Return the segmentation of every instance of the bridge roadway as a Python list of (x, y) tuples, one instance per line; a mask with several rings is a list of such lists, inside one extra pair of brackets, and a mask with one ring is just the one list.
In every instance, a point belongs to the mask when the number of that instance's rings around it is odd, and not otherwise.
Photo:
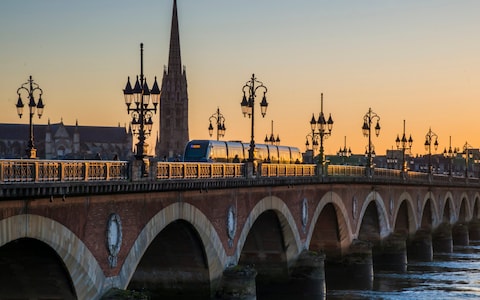
[(465, 245), (472, 239), (480, 239), (479, 221), (480, 183), (479, 178), (466, 178), (377, 168), (369, 177), (363, 167), (329, 165), (326, 174), (317, 174), (316, 165), (259, 165), (256, 175), (249, 164), (151, 163), (148, 176), (142, 176), (140, 162), (98, 161), (0, 160), (0, 291), (11, 298), (27, 298), (34, 295), (38, 298), (98, 299), (112, 288), (145, 289), (159, 294), (166, 293), (232, 299), (236, 293), (242, 295), (241, 299), (254, 299), (256, 294), (279, 288), (286, 282), (296, 285), (295, 295), (323, 296), (327, 287), (335, 287), (335, 277), (341, 277), (344, 283), (368, 285), (372, 283), (373, 271), (380, 269), (405, 270), (408, 259), (433, 260), (433, 252), (451, 252), (454, 244)]

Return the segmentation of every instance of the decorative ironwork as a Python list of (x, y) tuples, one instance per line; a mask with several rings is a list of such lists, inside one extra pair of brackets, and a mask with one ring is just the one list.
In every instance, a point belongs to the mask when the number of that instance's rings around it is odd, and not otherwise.
[[(21, 118), (23, 114), (23, 110), (24, 106), (21, 96), (22, 92), (27, 93), (29, 112), (29, 139), (28, 144), (26, 150), (27, 157), (32, 159), (36, 157), (36, 149), (34, 143), (33, 118), (36, 110), (39, 118), (43, 115), (44, 106), (42, 98), (43, 92), (39, 85), (35, 83), (31, 75), (28, 81), (20, 86), (22, 87), (17, 89), (18, 99), (16, 106), (18, 115)], [(38, 102), (35, 101), (35, 93), (39, 94), (38, 95)]]
[(94, 161), (65, 161), (57, 160), (53, 161), (49, 160), (16, 160), (0, 160), (0, 182), (45, 182), (68, 181), (86, 181), (90, 180), (95, 181), (125, 180), (129, 178), (128, 173), (128, 163), (120, 161), (104, 161), (100, 162)]

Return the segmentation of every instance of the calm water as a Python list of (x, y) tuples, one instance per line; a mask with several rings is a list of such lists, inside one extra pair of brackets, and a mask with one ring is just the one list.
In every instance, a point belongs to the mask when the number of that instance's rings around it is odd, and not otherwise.
[(467, 299), (480, 298), (480, 241), (472, 242), (470, 246), (460, 247), (454, 247), (454, 252), (446, 254), (435, 254), (433, 262), (419, 262), (409, 263), (407, 273), (376, 272), (372, 290), (327, 290), (327, 299), (349, 299), (353, 300), (362, 299), (428, 299), (432, 300), (449, 299)]

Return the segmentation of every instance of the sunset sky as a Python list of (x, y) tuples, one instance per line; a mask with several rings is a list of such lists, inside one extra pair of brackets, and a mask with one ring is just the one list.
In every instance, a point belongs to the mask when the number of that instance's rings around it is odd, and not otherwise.
[[(305, 136), (309, 133), (312, 114), (317, 118), (320, 111), (320, 94), (324, 93), (324, 113), (331, 113), (334, 121), (332, 136), (325, 140), (325, 153), (334, 154), (344, 143), (344, 136), (353, 153), (364, 153), (367, 141), (362, 134), (363, 117), (370, 107), (380, 116), (381, 134), (372, 139), (378, 155), (394, 147), (397, 134), (402, 134), (403, 120), (406, 120), (406, 133), (414, 138), (413, 153), (424, 154), (425, 136), (430, 127), (438, 136), (439, 153), (447, 146), (451, 135), (453, 147), (462, 147), (466, 141), (475, 148), (480, 147), (479, 125), (480, 99), (480, 0), (428, 0), (420, 1), (368, 0), (358, 1), (304, 0), (300, 1), (282, 0), (177, 0), (178, 6), (182, 63), (186, 66), (188, 85), (190, 139), (208, 139), (208, 120), (218, 107), (226, 119), (226, 139), (250, 141), (250, 120), (242, 115), (240, 106), (243, 86), (253, 74), (268, 87), (268, 112), (263, 120), (260, 115), (258, 98), (256, 105), (255, 128), (256, 143), (262, 142), (274, 123), (274, 135), (279, 134), (283, 144), (296, 146), (305, 151)], [(31, 75), (44, 91), (45, 110), (42, 119), (35, 118), (33, 123), (40, 124), (63, 122), (72, 126), (77, 119), (80, 125), (123, 126), (129, 122), (122, 92), (128, 76), (133, 77), (140, 73), (139, 43), (144, 43), (144, 72), (151, 87), (155, 75), (160, 81), (168, 58), (172, 0), (90, 0), (74, 1), (52, 0), (2, 0), (0, 6), (0, 123), (27, 123), (29, 118), (19, 119), (16, 113), (17, 89)], [(154, 127), (158, 128), (158, 119), (154, 119)]]

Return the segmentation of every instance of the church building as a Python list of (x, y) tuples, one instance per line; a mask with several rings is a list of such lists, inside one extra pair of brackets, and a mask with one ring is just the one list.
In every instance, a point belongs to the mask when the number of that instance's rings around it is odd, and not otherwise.
[[(34, 145), (37, 150), (37, 157), (41, 159), (79, 159), (128, 160), (133, 157), (132, 144), (132, 132), (124, 127), (79, 126), (78, 122), (74, 125), (65, 125), (63, 122), (51, 124), (49, 120), (48, 125), (34, 125)], [(4, 123), (0, 125), (0, 159), (5, 158), (21, 158), (26, 157), (26, 151), (29, 135), (29, 124), (12, 124)]]

